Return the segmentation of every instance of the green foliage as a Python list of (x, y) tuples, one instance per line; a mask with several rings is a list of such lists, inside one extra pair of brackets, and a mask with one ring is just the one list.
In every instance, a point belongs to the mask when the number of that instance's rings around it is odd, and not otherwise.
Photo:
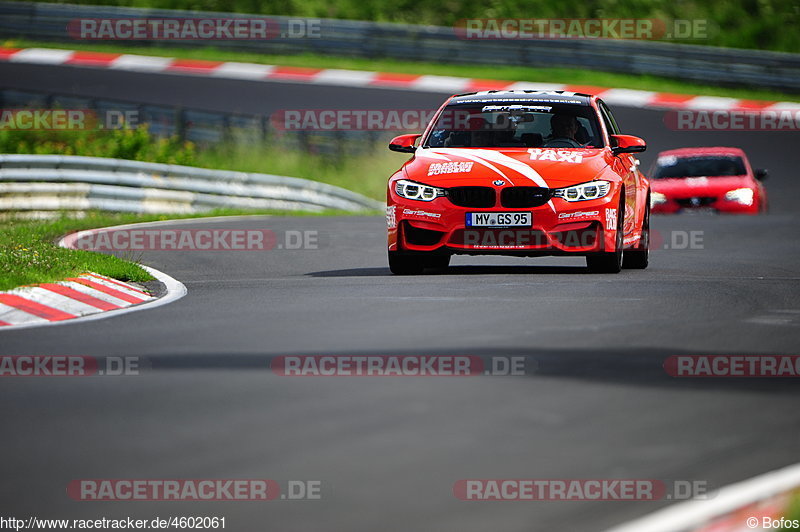
[(4, 129), (0, 130), (0, 153), (15, 154), (49, 154), (106, 157), (176, 164), (193, 164), (196, 156), (196, 148), (192, 143), (180, 141), (177, 137), (159, 139), (149, 133), (146, 124), (134, 129), (102, 130), (49, 130), (37, 131)]
[(683, 20), (692, 19), (709, 20), (712, 31), (706, 39), (685, 42), (740, 48), (766, 49), (793, 52), (800, 52), (800, 4), (795, 0), (746, 0), (735, 2), (727, 0), (573, 0), (567, 1), (535, 0), (444, 0), (421, 2), (414, 0), (339, 0), (332, 2), (325, 0), (69, 0), (63, 3), (98, 4), (141, 7), (249, 13), (258, 14), (347, 19), (450, 26), (464, 18), (652, 18), (664, 20)]

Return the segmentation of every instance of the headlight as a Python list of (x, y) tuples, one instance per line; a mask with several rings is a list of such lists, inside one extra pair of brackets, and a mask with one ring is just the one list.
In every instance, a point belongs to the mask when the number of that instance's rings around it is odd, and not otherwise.
[(734, 201), (747, 206), (753, 205), (754, 195), (754, 191), (749, 188), (738, 188), (740, 189), (731, 190), (725, 194), (725, 199), (729, 201)]
[(559, 197), (569, 202), (593, 200), (601, 198), (607, 195), (610, 189), (611, 182), (605, 181), (594, 181), (590, 182), (553, 190), (553, 197)]
[(400, 196), (407, 199), (426, 201), (432, 201), (437, 198), (445, 195), (444, 189), (430, 186), (408, 180), (400, 179), (395, 184), (395, 192)]
[(651, 206), (659, 205), (667, 202), (667, 196), (661, 193), (651, 191)]

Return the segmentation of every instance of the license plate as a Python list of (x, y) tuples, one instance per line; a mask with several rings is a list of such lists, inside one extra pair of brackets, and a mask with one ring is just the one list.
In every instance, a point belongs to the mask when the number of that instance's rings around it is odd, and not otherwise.
[(529, 212), (487, 212), (483, 213), (466, 213), (466, 227), (530, 227), (532, 224), (532, 214)]

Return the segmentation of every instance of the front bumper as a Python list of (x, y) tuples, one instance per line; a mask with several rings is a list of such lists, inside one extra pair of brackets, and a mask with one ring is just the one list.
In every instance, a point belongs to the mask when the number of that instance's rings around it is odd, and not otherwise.
[(730, 214), (757, 214), (761, 211), (759, 201), (757, 198), (749, 205), (726, 199), (723, 197), (707, 196), (667, 195), (666, 201), (658, 203), (653, 203), (651, 207), (651, 212), (659, 214), (675, 214), (683, 212), (707, 211)]
[[(580, 202), (568, 202), (560, 198), (553, 198), (546, 204), (537, 207), (518, 209), (500, 207), (486, 208), (472, 208), (453, 205), (445, 196), (430, 202), (407, 200), (390, 192), (387, 204), (388, 246), (390, 251), (421, 252), (480, 255), (496, 254), (526, 256), (559, 255), (569, 254), (586, 255), (612, 249), (615, 244), (619, 196), (612, 193), (602, 199)], [(530, 212), (532, 216), (532, 227), (486, 228), (470, 227), (466, 226), (467, 213), (486, 213), (491, 212)]]

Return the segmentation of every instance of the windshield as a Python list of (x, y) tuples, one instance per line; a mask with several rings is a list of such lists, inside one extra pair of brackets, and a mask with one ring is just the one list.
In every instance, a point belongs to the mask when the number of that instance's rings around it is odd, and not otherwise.
[(602, 148), (603, 144), (595, 113), (590, 106), (583, 105), (516, 100), (512, 102), (468, 102), (451, 104), (440, 114), (423, 147), (484, 148), (526, 148), (534, 147), (557, 148)]
[(669, 155), (658, 158), (655, 169), (651, 176), (655, 179), (724, 176), (734, 176), (746, 174), (744, 163), (740, 156), (708, 156), (680, 157)]

